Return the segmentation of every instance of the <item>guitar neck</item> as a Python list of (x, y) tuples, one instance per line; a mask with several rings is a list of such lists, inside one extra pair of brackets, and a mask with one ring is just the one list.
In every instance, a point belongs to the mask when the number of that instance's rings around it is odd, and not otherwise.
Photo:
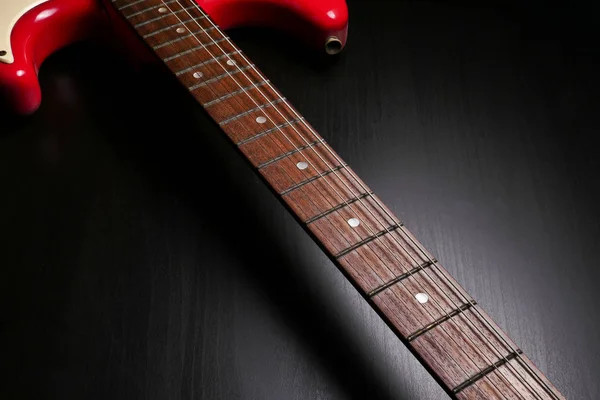
[(112, 0), (113, 5), (139, 36), (198, 102), (337, 266), (453, 399), (565, 399), (562, 395), (381, 201), (243, 53), (192, 0)]

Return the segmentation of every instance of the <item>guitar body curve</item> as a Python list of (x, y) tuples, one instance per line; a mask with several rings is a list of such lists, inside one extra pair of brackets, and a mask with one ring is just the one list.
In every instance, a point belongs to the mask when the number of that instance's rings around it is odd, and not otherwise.
[[(117, 33), (129, 34), (118, 26), (110, 25), (110, 1), (90, 0), (8, 0), (0, 7), (0, 35), (5, 34), (8, 38), (0, 51), (0, 92), (3, 102), (15, 114), (26, 115), (35, 112), (41, 104), (42, 95), (38, 79), (38, 72), (45, 59), (57, 50), (76, 42), (87, 39), (107, 37), (106, 31), (117, 28)], [(246, 26), (264, 26), (287, 31), (309, 44), (333, 54), (342, 50), (347, 39), (348, 13), (345, 0), (195, 0), (222, 29)], [(127, 43), (133, 43), (130, 37), (119, 37)]]
[[(39, 69), (44, 60), (56, 51), (68, 45), (90, 37), (98, 32), (104, 13), (100, 3), (96, 0), (48, 0), (40, 3), (18, 17), (13, 26), (0, 26), (4, 32), (0, 34), (8, 34), (10, 38), (9, 48), (0, 50), (5, 57), (9, 56), (12, 62), (8, 62), (4, 59), (0, 59), (0, 90), (8, 107), (18, 114), (29, 114), (33, 112), (39, 107), (42, 95), (38, 80)], [(0, 13), (4, 12), (2, 5), (0, 9)]]
[(196, 0), (199, 4), (221, 28), (225, 30), (236, 27), (255, 26), (268, 27), (283, 31), (287, 31), (315, 48), (323, 49), (330, 54), (335, 54), (342, 50), (346, 43), (348, 26), (348, 12), (346, 0)]

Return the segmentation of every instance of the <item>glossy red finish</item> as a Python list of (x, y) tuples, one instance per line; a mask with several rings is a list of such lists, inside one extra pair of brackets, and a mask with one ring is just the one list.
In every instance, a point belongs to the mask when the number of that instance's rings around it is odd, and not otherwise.
[[(55, 51), (72, 43), (92, 37), (111, 36), (105, 33), (110, 31), (125, 42), (132, 43), (132, 37), (119, 37), (128, 35), (128, 28), (111, 7), (109, 0), (96, 0), (50, 0), (39, 5), (22, 16), (14, 27), (11, 36), (11, 43), (15, 61), (11, 64), (0, 63), (0, 93), (10, 109), (18, 114), (31, 114), (39, 107), (42, 97), (38, 79), (39, 69), (46, 58)], [(324, 52), (327, 38), (335, 37), (342, 48), (346, 44), (348, 23), (348, 12), (345, 0), (196, 0), (200, 5), (222, 29), (244, 26), (264, 26), (282, 30), (293, 34), (306, 43)], [(143, 50), (138, 56), (146, 61)]]
[(348, 12), (346, 0), (196, 0), (221, 28), (226, 29), (242, 26), (265, 26), (289, 32), (310, 45), (320, 50), (325, 48), (326, 39), (333, 36), (340, 40), (343, 49), (347, 40), (348, 18)]
[(62, 47), (80, 40), (88, 38), (99, 30), (99, 25), (103, 19), (104, 12), (97, 0), (65, 0), (55, 1), (51, 0), (36, 7), (24, 14), (14, 27), (11, 36), (11, 45), (15, 60), (10, 64), (0, 63), (0, 88), (11, 109), (20, 114), (27, 114), (37, 110), (41, 100), (41, 93), (37, 75), (42, 62), (51, 54)]

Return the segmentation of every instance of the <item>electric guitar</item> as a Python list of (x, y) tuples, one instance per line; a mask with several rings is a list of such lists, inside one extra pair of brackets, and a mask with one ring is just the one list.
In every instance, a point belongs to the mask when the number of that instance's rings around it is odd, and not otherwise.
[(293, 32), (309, 45), (329, 54), (341, 52), (346, 44), (348, 28), (348, 11), (344, 0), (107, 0), (5, 0), (0, 7), (0, 87), (4, 99), (17, 114), (30, 114), (40, 106), (41, 94), (37, 76), (42, 61), (58, 49), (81, 39), (101, 36), (109, 27), (120, 45), (136, 60), (158, 63), (184, 86), (273, 192), (380, 316), (451, 397), (458, 399), (566, 399), (476, 302), (424, 247), (233, 42), (223, 31), (240, 25), (265, 25)]

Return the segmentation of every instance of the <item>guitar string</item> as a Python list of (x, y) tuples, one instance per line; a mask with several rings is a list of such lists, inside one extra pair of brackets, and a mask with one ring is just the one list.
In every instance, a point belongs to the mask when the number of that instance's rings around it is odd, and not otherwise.
[[(475, 308), (475, 310), (479, 315), (492, 330), (494, 331), (501, 341), (504, 341), (508, 348), (509, 348), (520, 358), (522, 358), (520, 354), (516, 352), (512, 345), (507, 342), (502, 335), (497, 331), (495, 327), (491, 325), (487, 319), (483, 316), (477, 308)], [(554, 395), (553, 390), (546, 385), (540, 378), (536, 376), (538, 374), (534, 371), (532, 371), (526, 363), (524, 363), (526, 368), (534, 378), (537, 378), (539, 384), (543, 387), (545, 386), (552, 395)], [(415, 242), (410, 235), (407, 235), (408, 237), (419, 249), (429, 260), (431, 263), (435, 264), (418, 243)], [(519, 376), (527, 385), (531, 389), (533, 393), (537, 395), (531, 386), (527, 381), (523, 379), (522, 375), (517, 371), (516, 371)], [(514, 367), (510, 364), (506, 358), (507, 357), (503, 357), (505, 361), (507, 364), (507, 368), (512, 369), (510, 368), (514, 369)], [(464, 296), (460, 290), (460, 289), (456, 288), (456, 284), (455, 286), (454, 283), (450, 281), (451, 285), (464, 297)], [(465, 313), (465, 317), (469, 323), (474, 326), (474, 325), (468, 316)], [(382, 208), (386, 214), (390, 215), (389, 214), (385, 208), (380, 205), (380, 208)], [(441, 274), (444, 275), (444, 273), (439, 269), (437, 265), (434, 265), (435, 268), (438, 269)], [(374, 198), (372, 194), (371, 195), (376, 202), (377, 203), (379, 203), (378, 199)], [(459, 308), (459, 313), (463, 313), (464, 315), (464, 310), (460, 309)], [(304, 120), (303, 123), (311, 130), (313, 129), (309, 127), (308, 126)], [(337, 158), (330, 149), (326, 149), (328, 150)], [(405, 231), (404, 227), (401, 226), (401, 230)], [(481, 333), (480, 329), (476, 327), (474, 328), (479, 331)], [(491, 347), (495, 350), (498, 350), (493, 346), (489, 346)], [(226, 35), (222, 35), (225, 39), (229, 41), (225, 36)], [(428, 272), (426, 271), (425, 270), (425, 274), (429, 276)], [(216, 26), (208, 19), (215, 28)], [(240, 55), (247, 60), (243, 54)], [(350, 170), (350, 174), (352, 175), (353, 174)], [(442, 291), (443, 293), (447, 295), (443, 290)], [(316, 153), (315, 149), (312, 150)], [(260, 89), (256, 89), (259, 91), (260, 93)], [(453, 301), (453, 300), (449, 298), (449, 300)], [(292, 111), (295, 112), (293, 109), (292, 107)], [(252, 82), (250, 79), (248, 80)], [(266, 98), (266, 96), (262, 95)], [(439, 285), (435, 284), (439, 287)], [(471, 300), (466, 299), (469, 301)], [(387, 232), (387, 227), (386, 230)]]
[[(217, 79), (215, 82), (211, 82), (211, 84), (204, 86), (218, 98), (212, 86), (213, 83), (220, 85), (220, 88), (227, 89), (223, 84), (221, 80)], [(380, 255), (375, 252), (374, 253), (381, 262), (381, 265), (387, 270), (388, 270), (390, 274), (395, 275), (388, 267), (386, 262), (382, 259)], [(344, 232), (342, 232), (338, 226), (332, 224), (335, 230), (342, 236), (344, 241), (347, 243), (348, 247), (352, 245), (344, 236)], [(198, 65), (202, 65), (213, 73), (217, 77), (217, 73), (205, 62)], [(321, 191), (316, 191), (321, 195), (323, 200), (331, 204), (332, 209), (334, 206), (331, 201), (326, 198)], [(169, 34), (169, 30), (166, 34), (172, 40), (168, 40), (167, 44), (179, 38), (178, 36), (174, 36)], [(190, 67), (194, 67), (188, 62), (187, 58), (184, 58), (184, 62), (186, 67), (187, 67), (192, 71), (194, 70)], [(359, 257), (364, 261), (365, 265), (369, 265), (369, 261), (363, 255), (359, 253)], [(198, 40), (201, 45), (198, 50), (206, 49), (207, 45)], [(308, 200), (316, 209), (317, 207), (312, 198), (308, 197)], [(243, 106), (243, 104), (235, 97), (232, 98), (238, 105)], [(241, 126), (248, 132), (251, 132), (246, 125), (242, 124), (238, 124)], [(201, 32), (194, 32), (197, 33), (202, 33), (206, 34), (205, 28), (201, 26)], [(281, 151), (287, 150), (281, 147), (274, 141)], [(286, 169), (283, 169), (285, 174), (289, 177), (289, 175)], [(261, 148), (265, 151), (265, 146), (261, 143)], [(285, 136), (289, 140), (286, 135), (282, 132), (283, 136)], [(164, 4), (169, 4), (173, 2), (164, 3)], [(216, 60), (215, 58), (211, 58), (212, 60)], [(294, 146), (295, 149), (298, 150), (298, 148)], [(433, 315), (429, 315), (433, 318), (434, 320)], [(220, 65), (222, 69), (224, 67)], [(217, 61), (216, 64), (219, 64)], [(170, 14), (173, 15), (174, 13)]]
[[(444, 332), (446, 332), (446, 333), (451, 340), (454, 341), (457, 346), (461, 349), (474, 365), (476, 370), (478, 368), (477, 365), (469, 356), (460, 346), (454, 339), (446, 330), (445, 327), (441, 327)], [(442, 348), (449, 358), (451, 360), (462, 370), (465, 375), (465, 376), (469, 376), (469, 375), (460, 364), (456, 362), (450, 354), (445, 350), (443, 346), (440, 348)], [(429, 314), (433, 321), (435, 319), (431, 313), (426, 307), (425, 309), (428, 314)], [(387, 267), (386, 263), (382, 260), (382, 265), (384, 265), (387, 269)], [(203, 45), (200, 47), (206, 49), (206, 45)], [(403, 300), (399, 298), (399, 299), (402, 303), (406, 304)], [(195, 21), (201, 29), (202, 28), (204, 28), (198, 24), (197, 21)], [(366, 261), (368, 260), (364, 260), (367, 265), (369, 265), (370, 264)], [(495, 386), (494, 382), (490, 380), (493, 386), (494, 385)], [(224, 67), (217, 62), (217, 64), (219, 64), (222, 68)], [(197, 41), (201, 44), (202, 44), (199, 40)], [(213, 58), (214, 60), (215, 58), (215, 57), (211, 55)], [(476, 389), (481, 392), (479, 388)], [(487, 361), (490, 363), (491, 365), (491, 361)], [(210, 37), (211, 36), (207, 34), (207, 36), (208, 36)], [(447, 313), (445, 314), (448, 316), (449, 316)], [(489, 379), (489, 377), (485, 377), (488, 379)], [(404, 286), (404, 283), (401, 285)], [(217, 43), (213, 41), (215, 44)], [(360, 256), (364, 259), (364, 257)], [(440, 308), (439, 306), (438, 304), (438, 308)], [(190, 17), (192, 17), (191, 14)], [(205, 34), (207, 33), (205, 32), (204, 32)], [(226, 70), (225, 70), (226, 72), (228, 71)], [(232, 80), (236, 81), (233, 79), (232, 79)], [(284, 136), (286, 135), (284, 134), (283, 134)], [(481, 371), (482, 370), (478, 371), (481, 372)]]
[[(198, 24), (198, 26), (202, 28), (202, 26), (200, 26), (197, 21), (192, 18), (194, 21), (194, 23), (195, 21), (197, 25)], [(224, 34), (223, 37), (224, 39), (229, 41), (225, 36)], [(201, 12), (203, 11), (200, 11), (200, 8), (199, 10), (201, 13), (202, 14), (204, 15), (205, 14)], [(243, 71), (240, 70), (243, 74), (247, 77), (243, 72)], [(241, 56), (245, 58), (242, 53), (241, 55), (240, 53)], [(387, 210), (384, 209), (384, 210), (387, 214)], [(413, 240), (412, 239), (411, 237), (410, 239), (410, 235), (409, 237), (408, 235), (409, 239)], [(214, 39), (213, 41), (216, 45), (218, 43), (214, 42)], [(211, 23), (212, 25), (212, 21), (210, 21), (210, 19), (209, 20)], [(215, 27), (213, 23), (213, 25), (216, 29), (216, 25)], [(218, 44), (217, 46), (220, 48), (220, 47)], [(313, 148), (313, 151), (315, 151), (315, 154), (316, 152)], [(429, 258), (427, 255), (425, 256), (428, 258)], [(208, 34), (206, 35), (210, 37), (210, 35), (209, 36)], [(225, 53), (224, 53), (225, 55), (227, 54)], [(258, 90), (259, 92), (261, 91), (259, 90)], [(359, 182), (358, 182), (359, 184), (361, 183)], [(179, 3), (179, 2), (178, 1), (178, 3)], [(196, 4), (196, 6), (197, 6), (197, 5)], [(183, 7), (182, 6), (182, 8), (183, 8)], [(188, 13), (189, 15), (189, 12)], [(190, 16), (191, 16), (191, 15), (190, 14)], [(207, 19), (208, 19), (208, 18), (207, 17)], [(211, 39), (212, 39), (213, 38), (211, 38)], [(234, 47), (235, 49), (235, 46)], [(222, 50), (222, 49), (221, 48), (221, 50)], [(214, 56), (213, 57), (214, 59)], [(239, 67), (238, 66), (238, 68), (239, 68)], [(275, 90), (274, 91), (275, 93)], [(261, 92), (261, 94), (262, 94), (262, 93)], [(264, 97), (264, 94), (263, 95)], [(266, 99), (266, 96), (265, 97)], [(285, 100), (284, 99), (284, 101), (285, 101)], [(290, 108), (291, 108), (291, 107), (290, 106)], [(292, 110), (293, 112), (293, 109)], [(306, 124), (306, 123), (305, 122), (305, 124)], [(295, 131), (295, 128), (294, 129)], [(328, 148), (328, 150), (329, 150), (329, 149)], [(344, 183), (345, 183), (345, 182), (344, 181)], [(372, 196), (372, 195), (371, 194), (371, 196)], [(369, 211), (370, 211), (370, 210), (369, 209)], [(422, 251), (422, 250), (421, 249), (421, 251)], [(430, 277), (430, 279), (431, 279), (431, 278)], [(437, 283), (436, 282), (436, 284), (437, 284)], [(438, 286), (439, 288), (439, 285)], [(440, 289), (441, 289), (441, 288), (440, 287)], [(459, 292), (460, 292), (460, 291), (459, 290)], [(462, 296), (462, 293), (461, 294)], [(467, 316), (467, 318), (468, 318), (468, 317)]]
[(197, 21), (196, 20), (196, 22), (197, 22)]
[[(222, 88), (227, 89), (223, 84), (223, 83), (219, 78), (214, 82), (212, 82), (208, 85), (205, 86), (217, 97), (212, 87), (213, 84), (218, 84)], [(347, 244), (347, 248), (352, 245), (344, 235), (344, 233), (337, 225), (333, 224), (332, 225), (334, 228), (340, 235)], [(375, 252), (374, 253), (381, 262), (381, 265), (391, 274), (395, 276), (393, 272), (389, 270), (387, 263), (382, 259), (380, 255)], [(336, 205), (331, 203), (333, 202), (325, 196), (322, 192), (317, 190), (317, 192), (326, 203), (329, 203), (331, 209)], [(369, 261), (365, 257), (365, 256), (359, 253), (359, 257), (364, 261), (365, 265), (369, 265)], [(319, 208), (318, 207), (311, 197), (312, 196), (308, 196), (307, 199), (315, 208)], [(244, 106), (235, 95), (234, 97), (229, 100), (234, 100), (239, 106)], [(199, 40), (198, 41), (201, 45), (199, 51), (206, 48), (208, 46)], [(278, 141), (272, 140), (279, 148), (283, 152), (288, 151), (280, 146), (279, 147)], [(217, 76), (213, 69), (207, 65), (204, 66)], [(238, 124), (243, 127), (248, 132), (252, 132), (243, 124)], [(193, 66), (187, 62), (187, 58), (184, 61), (188, 68)], [(287, 169), (282, 169), (286, 176), (290, 177), (288, 173)], [(261, 147), (264, 151), (266, 149), (262, 142), (263, 141), (258, 141), (261, 143)], [(200, 32), (195, 33), (202, 33), (206, 34), (204, 27), (200, 26), (203, 30)], [(281, 132), (284, 137), (289, 141), (289, 139), (284, 132)], [(170, 38), (177, 40), (177, 37), (173, 37), (167, 33)], [(299, 150), (296, 146), (292, 144), (296, 151)], [(164, 4), (169, 4), (174, 2), (168, 2)], [(188, 69), (192, 72), (192, 67)], [(169, 39), (168, 43), (172, 42)], [(202, 63), (198, 65), (206, 64), (205, 63)], [(307, 177), (303, 172), (302, 174)], [(212, 60), (216, 60), (214, 57)], [(220, 65), (222, 69), (224, 67)], [(216, 64), (219, 64), (217, 61)]]
[[(223, 88), (226, 89), (221, 80), (216, 80), (216, 82), (212, 82), (210, 85), (206, 85), (206, 88), (215, 95), (215, 99), (217, 96), (211, 84), (215, 83), (219, 85)], [(167, 41), (167, 44), (174, 42), (172, 41), (177, 41), (180, 36), (174, 36), (168, 33), (171, 31), (167, 31), (166, 35), (167, 35), (169, 39), (173, 39)], [(205, 62), (197, 65), (202, 65), (216, 75), (217, 77), (217, 73)], [(184, 64), (192, 70), (192, 65), (189, 63), (187, 58), (184, 58)], [(247, 132), (251, 132), (246, 125), (240, 124), (238, 125), (242, 126)], [(233, 99), (238, 105), (243, 106), (238, 99), (234, 97)], [(343, 237), (343, 232), (336, 226), (334, 227), (338, 232)], [(201, 45), (199, 50), (204, 48), (207, 46), (203, 43), (200, 43)], [(368, 266), (368, 261), (361, 255), (360, 256), (364, 261)], [(309, 198), (310, 203), (317, 207), (313, 200)], [(195, 32), (198, 33), (202, 33), (207, 34), (203, 27), (202, 32)], [(265, 146), (261, 144), (261, 148), (265, 151)], [(381, 260), (383, 265), (387, 268), (383, 260)], [(289, 176), (286, 169), (284, 173)], [(169, 4), (175, 2), (173, 1), (164, 4)], [(280, 147), (278, 147), (284, 151), (286, 150)], [(317, 192), (322, 195), (318, 190)], [(326, 199), (324, 196), (321, 198)], [(213, 57), (212, 60), (216, 60)], [(350, 243), (347, 244), (350, 245)]]
[[(220, 79), (215, 79), (220, 76), (211, 66), (205, 62), (198, 64), (193, 65), (189, 63), (188, 59), (184, 57), (183, 62), (185, 65), (191, 72), (196, 71), (202, 66), (211, 72), (214, 76), (209, 78), (205, 75), (198, 78), (198, 80), (202, 79), (203, 82), (209, 81), (214, 79), (213, 82), (210, 82), (205, 85), (205, 88), (213, 94), (215, 98), (221, 97), (214, 91), (213, 85), (218, 85), (227, 92), (228, 88), (222, 83), (224, 82)], [(282, 147), (278, 140), (271, 140), (271, 141), (282, 153), (286, 153), (288, 150)], [(171, 43), (175, 40), (179, 40), (180, 36), (171, 35), (168, 30), (166, 34), (172, 40), (168, 40), (167, 44)], [(254, 134), (246, 124), (241, 124), (237, 124), (242, 127), (246, 133)], [(245, 107), (236, 96), (229, 99), (236, 102), (240, 107)], [(319, 208), (311, 197), (306, 198), (314, 208)], [(260, 146), (263, 151), (267, 154), (267, 147), (259, 139)], [(199, 51), (204, 49), (208, 46), (199, 40), (198, 41), (202, 45), (197, 50)], [(287, 170), (288, 169), (283, 169), (283, 172), (291, 181), (292, 179)], [(208, 36), (203, 26), (200, 32), (194, 32), (197, 33), (202, 33)], [(336, 225), (334, 227), (341, 236), (343, 233)], [(320, 191), (316, 191), (321, 195), (324, 200), (327, 200)], [(215, 57), (210, 59), (217, 62), (219, 64)], [(172, 1), (164, 4), (170, 4), (176, 1)], [(367, 261), (361, 254), (361, 256), (366, 263)], [(175, 15), (172, 12), (171, 15)], [(293, 147), (297, 150), (297, 147)], [(348, 245), (352, 245), (349, 242)], [(331, 205), (332, 207), (335, 205)]]
[[(491, 360), (489, 360), (490, 359), (486, 357), (488, 356), (483, 355), (483, 358), (486, 358), (488, 361), (488, 364), (492, 364)], [(474, 345), (474, 344), (470, 337), (468, 337), (469, 341)], [(441, 327), (443, 331), (447, 333), (445, 329), (445, 327), (441, 326), (443, 327)], [(433, 320), (433, 317), (429, 311), (427, 310), (426, 310), (430, 315), (432, 318)], [(188, 11), (188, 16), (189, 14), (191, 18), (192, 17), (192, 20), (194, 20), (193, 17), (189, 13)], [(437, 282), (434, 281), (435, 284), (441, 289), (437, 283)], [(446, 317), (447, 315), (449, 319), (450, 317), (448, 313), (447, 313), (446, 312)], [(404, 301), (399, 298), (397, 298), (401, 301), (405, 304)], [(201, 27), (198, 23), (199, 22), (195, 21), (197, 25)], [(447, 335), (453, 340), (454, 341), (451, 335)], [(431, 281), (431, 278), (428, 273), (427, 275), (430, 279)], [(492, 365), (495, 366), (493, 367), (497, 369), (497, 366), (496, 365)], [(224, 55), (228, 55), (227, 54), (221, 49), (223, 51)], [(243, 87), (242, 89), (243, 93), (245, 91)], [(247, 77), (246, 74), (243, 73), (243, 75)], [(468, 358), (470, 358), (468, 354), (466, 354)], [(295, 127), (291, 127), (295, 130), (296, 130)], [(249, 78), (248, 80), (252, 83), (252, 82)], [(504, 374), (501, 374), (501, 376), (502, 378)], [(217, 28), (214, 25), (213, 23), (213, 27)], [(241, 84), (240, 86), (238, 82), (238, 86), (242, 87), (241, 86)], [(235, 46), (231, 46), (234, 48), (235, 50)], [(366, 264), (369, 265), (368, 261)], [(383, 263), (384, 266), (387, 264)], [(438, 308), (440, 308), (439, 305), (438, 303)], [(346, 182), (343, 182), (346, 186), (348, 186), (344, 183)], [(470, 360), (474, 363), (475, 365), (474, 361)], [(221, 47), (217, 45), (219, 48)], [(227, 70), (225, 70), (226, 72), (227, 74)], [(316, 150), (314, 150), (315, 152), (316, 154)], [(510, 383), (508, 386), (510, 387)], [(206, 35), (209, 36), (210, 38), (210, 35)], [(225, 39), (224, 35), (223, 38)], [(235, 82), (235, 79), (231, 79), (234, 80)], [(258, 90), (259, 92), (261, 91), (259, 90)], [(395, 253), (394, 256), (396, 256)], [(401, 285), (404, 286), (404, 285), (405, 284)], [(435, 301), (436, 303), (438, 302), (436, 301)], [(457, 345), (459, 344), (457, 343), (456, 343)], [(482, 370), (478, 371), (481, 372), (481, 371)], [(469, 374), (464, 374), (467, 375)], [(203, 47), (205, 47), (204, 45)], [(349, 208), (351, 208), (350, 206)], [(451, 356), (450, 358), (452, 358)], [(215, 43), (216, 45), (216, 42)], [(242, 56), (243, 58), (243, 55)], [(263, 95), (264, 97), (264, 94)], [(414, 258), (413, 259), (414, 261)], [(395, 296), (395, 293), (394, 294)], [(477, 369), (477, 366), (476, 367)], [(462, 370), (462, 367), (461, 368)]]
[[(186, 11), (191, 18), (192, 16), (192, 21), (194, 21), (198, 26), (202, 28), (202, 27), (198, 22), (198, 21), (193, 18), (193, 16), (188, 12), (190, 11)], [(213, 38), (213, 42), (216, 46), (220, 48), (224, 55), (226, 55), (228, 54), (224, 52), (220, 45), (217, 44)], [(242, 92), (246, 92), (242, 86), (234, 79), (232, 78), (233, 82), (234, 80), (242, 90)], [(241, 69), (240, 68), (240, 72), (252, 83), (253, 83)], [(259, 89), (256, 90), (260, 93), (268, 100), (268, 99)], [(198, 9), (204, 18), (205, 17), (207, 16), (199, 9)], [(316, 151), (315, 149), (312, 149), (316, 154), (320, 156)], [(228, 40), (224, 35), (222, 35), (223, 39)], [(207, 18), (215, 28), (217, 27)], [(434, 281), (435, 284), (441, 289), (437, 283), (437, 282)], [(291, 127), (298, 133), (294, 126)], [(212, 39), (212, 37), (208, 34), (206, 35)], [(246, 58), (242, 55), (244, 54), (240, 54), (241, 57)], [(235, 50), (235, 47), (232, 43), (232, 46)], [(273, 91), (277, 94), (275, 90), (273, 88)], [(253, 99), (248, 95), (251, 99), (253, 101), (255, 100)], [(223, 69), (228, 73), (230, 75), (227, 70)], [(212, 54), (210, 55), (214, 58), (215, 58)], [(323, 160), (325, 163), (326, 165), (327, 163), (327, 162)], [(454, 302), (451, 298), (450, 300), (454, 303)], [(487, 356), (484, 356), (484, 358), (487, 358)], [(199, 40), (197, 41), (200, 43), (201, 43)], [(281, 112), (279, 113), (283, 116), (281, 113)], [(448, 316), (448, 317), (450, 316), (446, 313)], [(489, 339), (485, 338), (489, 341)], [(345, 185), (345, 182), (341, 182), (344, 183)], [(426, 274), (428, 275), (427, 271)], [(479, 330), (478, 328), (475, 329)], [(236, 67), (239, 68), (239, 67), (240, 66)], [(269, 83), (267, 82), (266, 82), (267, 84)], [(278, 112), (280, 111), (278, 110), (277, 110)], [(429, 277), (430, 279), (432, 278), (430, 277)], [(446, 294), (445, 291), (444, 294)], [(481, 330), (480, 333), (482, 333)], [(495, 347), (494, 350), (496, 350)], [(495, 364), (494, 367), (496, 367)], [(219, 62), (218, 64), (220, 65)], [(349, 208), (351, 208), (350, 206)], [(492, 345), (491, 347), (493, 347)], [(179, 2), (178, 3), (179, 5)], [(184, 25), (185, 27), (185, 24)], [(218, 29), (217, 30), (218, 32)], [(255, 87), (256, 89), (256, 86)], [(270, 120), (270, 117), (269, 118)], [(360, 182), (359, 183), (360, 185)], [(443, 293), (443, 290), (442, 291)], [(468, 320), (468, 317), (467, 318)]]
[[(553, 392), (555, 392), (552, 388), (548, 386), (544, 380), (540, 377), (536, 371), (532, 370), (528, 363), (523, 360), (522, 357), (511, 344), (507, 342), (503, 335), (488, 321), (486, 317), (482, 315), (476, 307), (473, 308), (485, 322), (495, 333), (505, 344), (520, 360), (521, 358), (521, 363), (525, 370), (529, 370), (530, 374), (547, 392), (557, 399), (561, 399)], [(420, 244), (413, 240), (411, 236), (406, 233), (406, 229), (400, 224), (400, 228), (405, 234), (419, 249), (428, 260), (436, 268), (443, 274), (435, 264), (431, 258), (427, 254)], [(227, 36), (222, 33), (212, 21), (201, 9), (193, 0), (191, 0), (194, 4), (198, 10), (217, 30), (225, 40), (235, 47), (231, 42)], [(373, 199), (384, 212), (393, 220), (396, 220), (389, 213), (384, 206), (380, 203), (378, 199), (371, 194), (369, 196)], [(343, 167), (348, 170), (349, 174), (352, 175), (363, 188), (363, 189), (367, 189), (361, 183), (354, 175), (356, 175), (347, 167)], [(314, 132), (313, 128), (308, 125), (303, 119), (302, 122), (313, 134), (317, 139), (318, 135)], [(342, 164), (338, 157), (328, 147), (327, 149), (336, 160)], [(451, 281), (448, 282), (462, 295), (461, 290)], [(296, 111), (289, 104), (288, 106), (291, 111), (295, 113), (297, 117), (300, 117)], [(250, 65), (250, 61), (246, 58), (244, 54), (240, 53), (240, 56), (245, 59), (245, 60)], [(267, 81), (267, 85), (275, 92), (277, 91)], [(511, 365), (506, 358), (504, 358), (506, 365), (510, 367)], [(527, 381), (521, 376), (522, 380), (529, 385)], [(465, 318), (471, 322), (467, 315)], [(336, 171), (333, 171), (333, 168), (330, 170), (335, 174)], [(483, 333), (479, 329), (475, 328), (481, 333)], [(221, 50), (225, 55), (226, 53), (222, 49)], [(316, 149), (312, 149), (315, 153), (316, 153)], [(465, 300), (469, 301), (469, 299), (465, 297)], [(460, 310), (461, 314), (465, 311)], [(260, 89), (256, 88), (259, 93)], [(246, 77), (251, 83), (250, 78), (249, 80), (247, 76)], [(220, 47), (217, 43), (217, 47), (221, 48)], [(263, 93), (263, 97), (268, 98), (264, 95)], [(283, 103), (286, 103), (285, 99)], [(325, 163), (327, 161), (323, 160)], [(531, 390), (532, 389), (530, 385)]]

